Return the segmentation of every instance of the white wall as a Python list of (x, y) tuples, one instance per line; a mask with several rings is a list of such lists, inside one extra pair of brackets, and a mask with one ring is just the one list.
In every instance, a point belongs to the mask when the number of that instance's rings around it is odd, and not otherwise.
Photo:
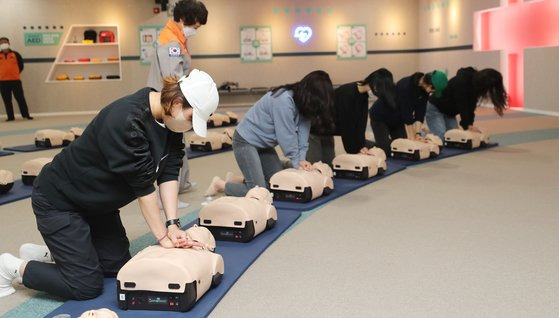
[[(419, 15), (419, 48), (435, 48), (465, 46), (473, 44), (473, 15), (475, 11), (496, 7), (500, 4), (499, 0), (420, 0), (418, 9)], [(424, 70), (438, 69), (443, 71), (447, 70), (449, 77), (453, 76), (460, 67), (473, 66), (479, 69), (488, 67), (499, 69), (499, 52), (476, 52), (470, 50), (419, 53), (419, 69)]]
[(524, 106), (526, 109), (549, 113), (559, 116), (559, 86), (557, 79), (559, 72), (559, 47), (550, 47), (546, 48), (539, 48), (527, 49), (524, 54), (525, 64), (524, 82), (525, 90), (525, 102)]
[[(239, 54), (240, 49), (239, 30), (240, 25), (268, 25), (272, 27), (273, 49), (274, 53), (311, 52), (334, 52), (336, 48), (335, 27), (340, 24), (367, 24), (369, 50), (384, 50), (415, 49), (417, 45), (417, 28), (418, 20), (416, 0), (383, 0), (375, 1), (353, 0), (340, 1), (330, 0), (300, 1), (208, 0), (204, 1), (209, 11), (208, 22), (191, 41), (192, 55)], [(165, 12), (156, 16), (152, 11), (155, 4), (153, 0), (2, 0), (3, 17), (0, 21), (1, 33), (11, 39), (13, 49), (18, 51), (26, 58), (54, 58), (58, 50), (56, 46), (34, 47), (24, 47), (23, 42), (23, 25), (64, 25), (66, 31), (73, 24), (118, 24), (120, 28), (121, 52), (123, 56), (139, 56), (138, 25), (164, 25), (168, 18)], [(417, 68), (417, 54), (373, 54), (365, 60), (339, 61), (334, 55), (322, 56), (275, 57), (272, 62), (258, 63), (241, 63), (239, 58), (205, 59), (194, 59), (194, 66), (209, 72), (217, 83), (228, 80), (237, 81), (243, 87), (270, 86), (297, 81), (308, 72), (318, 69), (327, 70), (335, 84), (362, 79), (376, 68), (386, 67), (392, 70), (396, 77), (404, 76)], [(122, 80), (114, 82), (44, 84), (51, 63), (28, 63), (22, 77), (31, 112), (78, 111), (98, 110), (113, 100), (144, 86), (149, 68), (138, 61), (122, 61)], [(294, 25), (302, 23), (308, 24), (315, 29), (314, 37), (305, 45), (297, 44), (291, 35)], [(373, 36), (375, 32), (406, 32), (406, 36)], [(294, 12), (296, 7), (302, 7), (302, 13)], [(313, 13), (306, 13), (306, 7), (312, 7)], [(292, 11), (288, 14), (283, 12), (286, 6)], [(322, 14), (315, 11), (319, 6), (323, 9)], [(279, 13), (274, 12), (274, 8), (281, 8)]]

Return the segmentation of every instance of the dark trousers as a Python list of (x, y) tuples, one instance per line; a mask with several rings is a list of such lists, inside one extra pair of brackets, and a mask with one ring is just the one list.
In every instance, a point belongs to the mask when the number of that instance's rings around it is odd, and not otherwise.
[(12, 92), (18, 104), (22, 117), (29, 117), (28, 107), (25, 99), (21, 80), (15, 80), (13, 81), (0, 81), (0, 91), (6, 110), (7, 118), (12, 120), (15, 118), (14, 116), (12, 100)]
[(387, 157), (390, 156), (390, 145), (392, 140), (400, 138), (407, 138), (404, 124), (389, 125), (383, 122), (375, 121), (371, 121), (371, 127), (375, 138), (376, 146), (384, 150)]
[(312, 163), (320, 161), (327, 164), (331, 165), (335, 155), (334, 136), (330, 136), (310, 134), (309, 139), (309, 145), (306, 156), (306, 160)]
[(94, 298), (101, 294), (103, 289), (103, 277), (115, 277), (119, 270), (131, 257), (129, 251), (129, 244), (118, 210), (109, 213), (101, 212), (96, 216), (84, 215), (76, 211), (61, 211), (54, 207), (40, 191), (35, 188), (32, 194), (32, 205), (36, 218), (38, 228), (53, 257), (55, 264), (32, 261), (28, 262), (23, 277), (23, 283), (26, 287), (47, 292), (51, 294), (70, 299), (81, 300)]

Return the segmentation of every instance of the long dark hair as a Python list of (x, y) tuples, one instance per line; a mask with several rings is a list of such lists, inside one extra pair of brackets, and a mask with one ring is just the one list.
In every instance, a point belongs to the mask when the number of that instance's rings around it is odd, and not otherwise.
[(475, 98), (486, 98), (490, 99), (494, 107), (494, 110), (501, 116), (503, 116), (503, 112), (507, 105), (507, 93), (504, 87), (503, 80), (501, 73), (494, 69), (488, 68), (476, 72), (473, 77), (473, 87)]
[(396, 86), (393, 80), (393, 76), (391, 72), (385, 68), (381, 68), (373, 72), (362, 81), (360, 83), (368, 85), (371, 89), (374, 95), (389, 106), (393, 110), (397, 110), (396, 97)]
[(272, 89), (272, 96), (276, 95), (279, 91), (286, 90), (292, 90), (295, 104), (300, 114), (304, 117), (311, 120), (311, 126), (314, 133), (321, 134), (329, 133), (335, 131), (334, 116), (334, 91), (331, 79), (326, 72), (319, 70), (307, 74), (303, 79), (296, 83), (286, 84)]

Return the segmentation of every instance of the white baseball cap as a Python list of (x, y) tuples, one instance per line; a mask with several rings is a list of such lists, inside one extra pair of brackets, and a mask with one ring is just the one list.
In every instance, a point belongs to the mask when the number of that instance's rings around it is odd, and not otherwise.
[(219, 101), (219, 97), (216, 85), (212, 78), (205, 72), (197, 69), (193, 69), (188, 76), (183, 76), (179, 81), (180, 88), (187, 101), (193, 107), (192, 123), (194, 132), (198, 135), (203, 137), (207, 137), (207, 122), (212, 113), (217, 109)]

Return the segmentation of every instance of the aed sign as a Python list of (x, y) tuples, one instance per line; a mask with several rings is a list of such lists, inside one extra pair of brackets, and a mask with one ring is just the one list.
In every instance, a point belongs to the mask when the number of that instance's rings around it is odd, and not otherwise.
[(58, 45), (62, 34), (62, 32), (25, 32), (24, 35), (24, 46), (41, 46)]

